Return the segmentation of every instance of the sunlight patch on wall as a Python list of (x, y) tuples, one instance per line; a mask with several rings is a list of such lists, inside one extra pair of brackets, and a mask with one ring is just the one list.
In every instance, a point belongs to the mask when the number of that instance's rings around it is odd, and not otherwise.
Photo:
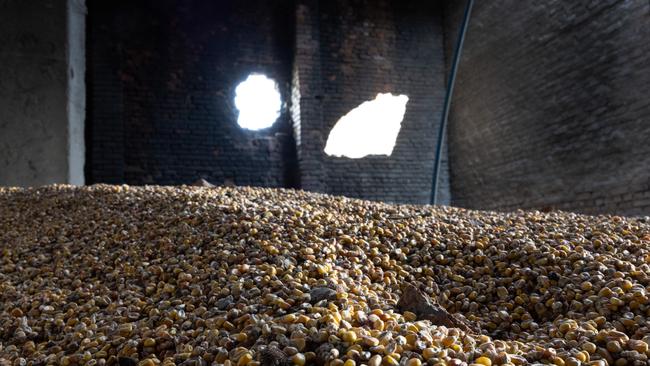
[(339, 119), (330, 132), (324, 151), (328, 156), (345, 157), (356, 159), (371, 155), (391, 155), (397, 138), (406, 109), (406, 105), (409, 99), (406, 95), (393, 95), (389, 93), (379, 93), (374, 100), (366, 101)]
[(238, 123), (240, 127), (252, 130), (258, 130), (270, 127), (277, 120), (280, 115), (281, 107), (281, 97), (276, 82), (261, 74), (250, 74), (247, 79), (239, 84), (235, 90), (235, 106), (239, 110)]

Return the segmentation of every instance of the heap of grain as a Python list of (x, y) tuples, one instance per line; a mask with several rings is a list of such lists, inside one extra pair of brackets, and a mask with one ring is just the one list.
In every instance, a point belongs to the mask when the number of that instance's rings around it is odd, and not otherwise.
[[(648, 365), (650, 335), (650, 225), (647, 218), (594, 217), (558, 212), (530, 212), (502, 213), (384, 204), (288, 190), (233, 188), (95, 186), (84, 188), (55, 186), (38, 189), (0, 189), (0, 365), (140, 365), (369, 365), (517, 365), (547, 363), (558, 365)], [(428, 307), (450, 316), (438, 318), (421, 309)]]

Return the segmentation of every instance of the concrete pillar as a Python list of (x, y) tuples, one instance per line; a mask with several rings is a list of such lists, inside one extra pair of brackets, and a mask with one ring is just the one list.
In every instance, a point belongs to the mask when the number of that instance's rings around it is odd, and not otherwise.
[(84, 176), (85, 149), (84, 134), (86, 103), (85, 74), (85, 47), (86, 15), (87, 11), (84, 0), (68, 0), (67, 15), (67, 46), (68, 80), (67, 90), (68, 100), (68, 183), (76, 185), (83, 185), (85, 181)]
[(32, 1), (8, 0), (0, 3), (0, 185), (19, 186), (35, 186), (56, 183), (84, 184), (83, 167), (85, 158), (84, 145), (85, 96), (85, 0), (36, 0)]

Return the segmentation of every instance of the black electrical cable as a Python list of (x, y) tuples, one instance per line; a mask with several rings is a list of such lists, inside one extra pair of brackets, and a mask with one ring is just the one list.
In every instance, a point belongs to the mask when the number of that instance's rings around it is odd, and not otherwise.
[(435, 157), (431, 197), (431, 205), (437, 204), (438, 183), (440, 171), (442, 152), (446, 128), (456, 75), (464, 41), (474, 0), (468, 0), (466, 6), (458, 36), (451, 66), (440, 125), (439, 127)]

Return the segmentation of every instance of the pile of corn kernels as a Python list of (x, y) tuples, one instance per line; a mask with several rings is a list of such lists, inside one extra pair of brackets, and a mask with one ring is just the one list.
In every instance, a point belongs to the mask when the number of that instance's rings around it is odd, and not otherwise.
[[(484, 212), (445, 207), (393, 205), (297, 191), (255, 188), (143, 187), (97, 185), (88, 187), (52, 186), (36, 189), (0, 188), (0, 365), (124, 366), (189, 365), (328, 365), (332, 366), (429, 365), (648, 365), (650, 333), (650, 218), (594, 217), (562, 212)], [(446, 327), (397, 306), (404, 283), (412, 284), (449, 312), (464, 317), (474, 330)]]

